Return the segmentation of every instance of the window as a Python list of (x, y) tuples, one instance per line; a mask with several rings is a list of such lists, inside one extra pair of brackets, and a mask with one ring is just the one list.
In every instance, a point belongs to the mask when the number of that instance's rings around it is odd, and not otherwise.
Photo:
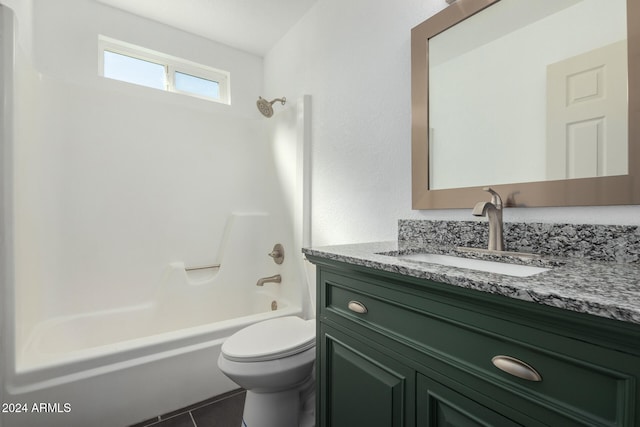
[(193, 94), (198, 94), (214, 98), (220, 98), (220, 86), (219, 82), (179, 72), (175, 72), (175, 87), (176, 91), (185, 92)]
[(105, 77), (144, 86), (206, 99), (230, 105), (229, 86), (230, 77), (228, 72), (223, 71), (116, 40), (101, 36), (99, 40), (100, 64), (99, 70), (101, 75)]
[(104, 57), (103, 76), (114, 79), (154, 88), (165, 90), (166, 84), (166, 71), (164, 65), (105, 50)]

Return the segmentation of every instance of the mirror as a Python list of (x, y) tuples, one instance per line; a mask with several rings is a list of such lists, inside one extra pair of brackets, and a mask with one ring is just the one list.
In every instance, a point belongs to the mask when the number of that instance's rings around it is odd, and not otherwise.
[(554, 206), (640, 204), (639, 107), (638, 79), (640, 71), (640, 7), (631, 0), (601, 1), (597, 0), (459, 0), (412, 30), (412, 169), (414, 209), (460, 208), (469, 207), (486, 197), (480, 188), (490, 185), (500, 193), (508, 206)]

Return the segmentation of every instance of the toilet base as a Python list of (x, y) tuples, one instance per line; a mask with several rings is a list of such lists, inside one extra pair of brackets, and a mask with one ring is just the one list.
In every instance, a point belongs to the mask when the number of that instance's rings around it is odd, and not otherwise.
[(315, 381), (310, 377), (304, 384), (291, 390), (269, 393), (261, 393), (247, 390), (241, 427), (315, 427)]

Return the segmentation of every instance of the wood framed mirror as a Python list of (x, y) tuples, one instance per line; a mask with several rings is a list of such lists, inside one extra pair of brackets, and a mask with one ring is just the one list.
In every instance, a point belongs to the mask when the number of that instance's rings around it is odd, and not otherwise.
[[(474, 100), (469, 97), (455, 98), (452, 89), (444, 93), (451, 110), (445, 115), (454, 128), (465, 129), (471, 137), (459, 137), (450, 141), (437, 138), (447, 133), (431, 126), (430, 119), (436, 121), (435, 106), (430, 105), (430, 93), (435, 93), (435, 85), (430, 91), (430, 45), (436, 38), (469, 22), (483, 20), (487, 12), (497, 10), (497, 6), (511, 6), (510, 2), (540, 4), (536, 2), (516, 0), (458, 0), (450, 6), (412, 29), (412, 208), (418, 209), (469, 208), (486, 197), (482, 187), (489, 186), (499, 192), (508, 207), (621, 205), (640, 204), (640, 1), (626, 0), (621, 9), (626, 9), (626, 30), (627, 102), (624, 128), (628, 134), (624, 152), (628, 154), (621, 167), (601, 176), (601, 172), (581, 176), (582, 171), (568, 173), (564, 179), (555, 172), (550, 172), (552, 162), (571, 165), (561, 147), (559, 154), (551, 148), (538, 149), (546, 159), (543, 179), (524, 180), (500, 175), (476, 178), (473, 168), (497, 171), (506, 164), (518, 172), (534, 159), (523, 148), (505, 147), (485, 159), (473, 151), (488, 149), (488, 144), (475, 136), (495, 132), (503, 127), (490, 122), (485, 131), (473, 123), (474, 115), (481, 116), (488, 111), (495, 112), (499, 96)], [(458, 158), (447, 157), (441, 169), (448, 169), (450, 175), (460, 174), (470, 179), (466, 182), (437, 185), (438, 179), (433, 174), (439, 146), (462, 143), (471, 145), (461, 145), (453, 151)], [(519, 52), (523, 59), (514, 56), (515, 50), (505, 51), (506, 62), (522, 62), (535, 54), (532, 50), (523, 48)], [(549, 119), (557, 114), (545, 104), (542, 137), (537, 136), (548, 145)], [(566, 10), (576, 7), (589, 7), (589, 0), (566, 0)], [(536, 91), (553, 95), (571, 90), (565, 87), (557, 90), (555, 85)], [(519, 111), (533, 103), (525, 99), (507, 107)], [(510, 120), (508, 124), (523, 136), (531, 136), (525, 125), (513, 125)], [(504, 159), (502, 153), (510, 150), (519, 153), (520, 159)], [(485, 85), (484, 75), (479, 74), (469, 77), (480, 85)], [(593, 139), (603, 138), (598, 132), (611, 126), (601, 122)], [(488, 32), (480, 30), (463, 38), (476, 39)], [(472, 105), (467, 117), (456, 109)], [(508, 26), (514, 32), (514, 19), (508, 18)], [(492, 115), (500, 120), (506, 113), (496, 112)], [(543, 48), (550, 44), (540, 38), (538, 43)], [(474, 70), (474, 66), (459, 67), (455, 70)], [(571, 38), (582, 40), (583, 36), (572, 33)], [(596, 86), (601, 85), (600, 77), (593, 77)], [(601, 31), (599, 27), (591, 27), (590, 33)], [(529, 85), (524, 79), (518, 82), (522, 86)], [(526, 116), (534, 116), (539, 113), (522, 113)], [(574, 129), (570, 126), (561, 125), (561, 129)], [(594, 150), (602, 150), (595, 141)], [(545, 64), (547, 73), (552, 64)], [(452, 88), (460, 81), (455, 79)], [(483, 55), (483, 61), (491, 56)], [(567, 135), (568, 144), (573, 143)], [(445, 86), (438, 84), (438, 90)], [(578, 27), (572, 23), (571, 29)], [(458, 80), (462, 74), (456, 74)], [(548, 74), (543, 79), (549, 80)]]

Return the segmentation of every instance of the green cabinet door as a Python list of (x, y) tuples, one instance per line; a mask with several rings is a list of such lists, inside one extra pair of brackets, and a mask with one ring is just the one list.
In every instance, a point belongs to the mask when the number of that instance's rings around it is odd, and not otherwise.
[(504, 427), (520, 426), (521, 425), (480, 404), (424, 375), (418, 374), (417, 379), (417, 426), (422, 427), (485, 427), (489, 426)]
[(320, 426), (329, 427), (352, 427), (356, 426), (379, 427), (401, 427), (414, 425), (415, 389), (415, 371), (399, 363), (392, 358), (369, 347), (361, 341), (355, 340), (323, 325), (321, 343), (321, 359), (325, 362), (320, 365), (321, 390), (320, 395), (321, 415)]

